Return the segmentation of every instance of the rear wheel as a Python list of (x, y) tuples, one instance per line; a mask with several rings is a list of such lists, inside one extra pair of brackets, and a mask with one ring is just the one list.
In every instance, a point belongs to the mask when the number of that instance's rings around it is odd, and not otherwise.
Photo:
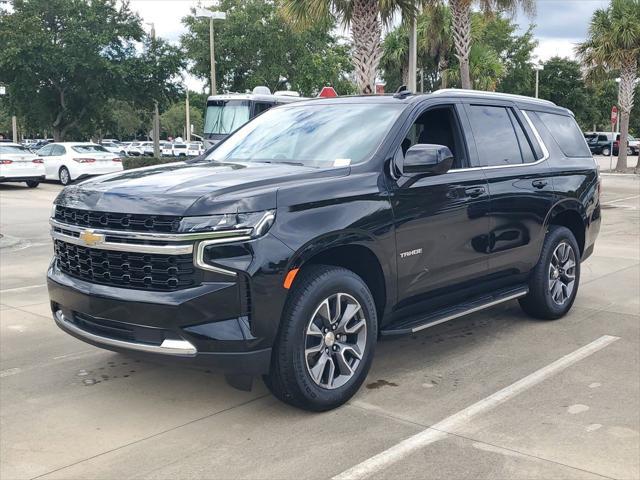
[(40, 182), (36, 180), (28, 180), (27, 179), (26, 184), (29, 188), (35, 188), (38, 186)]
[(565, 315), (570, 309), (576, 297), (580, 278), (580, 252), (573, 233), (565, 227), (552, 225), (549, 229), (542, 251), (540, 259), (533, 271), (529, 284), (529, 294), (520, 300), (521, 307), (528, 314), (537, 318), (546, 319), (556, 319)]
[(603, 147), (602, 151), (602, 155), (607, 156), (609, 156), (611, 153), (611, 151), (609, 147)]
[(340, 267), (313, 265), (300, 273), (283, 314), (281, 328), (273, 353), (271, 371), (265, 378), (265, 382), (272, 393), (282, 401), (306, 410), (323, 411), (338, 407), (350, 399), (357, 391), (365, 379), (372, 361), (377, 334), (377, 318), (374, 300), (367, 286), (361, 278), (351, 271)]
[(59, 179), (61, 184), (65, 186), (69, 184), (71, 180), (70, 174), (67, 168), (68, 167), (62, 166), (59, 171)]

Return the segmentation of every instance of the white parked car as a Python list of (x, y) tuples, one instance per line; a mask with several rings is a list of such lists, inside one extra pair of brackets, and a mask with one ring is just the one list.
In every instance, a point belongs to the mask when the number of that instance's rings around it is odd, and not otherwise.
[(127, 145), (125, 149), (124, 149), (127, 155), (130, 156), (139, 156), (143, 155), (142, 144), (142, 142), (132, 142), (127, 144), (125, 145)]
[(187, 155), (188, 156), (198, 156), (204, 153), (204, 147), (202, 142), (192, 142), (188, 144)]
[(173, 144), (169, 142), (167, 142), (162, 145), (161, 151), (161, 155), (164, 156), (173, 156)]
[(37, 187), (40, 181), (44, 180), (45, 176), (45, 167), (42, 158), (34, 154), (22, 145), (11, 143), (0, 143), (0, 182), (25, 182), (31, 188)]
[(124, 144), (118, 143), (102, 141), (100, 145), (106, 149), (108, 151), (117, 155), (121, 157), (127, 155)]
[(188, 154), (188, 148), (187, 144), (183, 143), (173, 143), (173, 156), (178, 157), (184, 156), (185, 158)]
[(100, 145), (88, 142), (63, 142), (48, 144), (39, 150), (38, 154), (44, 161), (45, 170), (47, 179), (58, 180), (64, 185), (68, 185), (72, 181), (89, 176), (106, 174), (123, 170), (122, 159), (117, 155), (110, 152)]

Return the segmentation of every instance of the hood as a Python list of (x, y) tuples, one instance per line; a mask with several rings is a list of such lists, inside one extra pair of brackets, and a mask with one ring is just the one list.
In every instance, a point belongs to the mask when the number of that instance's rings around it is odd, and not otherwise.
[(135, 169), (115, 174), (101, 176), (66, 188), (60, 193), (54, 203), (75, 208), (112, 212), (139, 213), (143, 214), (189, 216), (266, 210), (276, 207), (276, 191), (284, 183), (312, 181), (317, 178), (348, 175), (349, 168), (318, 169), (309, 167), (272, 163), (224, 163), (208, 162), (180, 162), (159, 166)]

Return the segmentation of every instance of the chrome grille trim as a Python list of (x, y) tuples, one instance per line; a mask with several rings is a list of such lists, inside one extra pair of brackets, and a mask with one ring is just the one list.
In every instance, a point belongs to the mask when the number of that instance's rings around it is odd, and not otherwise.
[[(189, 254), (193, 252), (193, 243), (179, 245), (156, 245), (136, 244), (112, 242), (106, 241), (89, 247), (93, 249), (108, 250), (124, 252), (146, 253), (151, 254), (180, 255)], [(64, 242), (86, 247), (88, 246), (84, 241), (77, 237), (72, 236), (52, 230), (51, 235), (54, 240), (59, 240)], [(66, 226), (65, 229), (70, 230)]]
[[(183, 242), (210, 239), (222, 239), (226, 238), (246, 235), (250, 234), (251, 229), (240, 229), (227, 231), (209, 232), (181, 233), (160, 233), (142, 232), (111, 230), (74, 225), (61, 222), (52, 218), (49, 223), (52, 227), (79, 233), (88, 230), (98, 234), (102, 234), (106, 236), (127, 239), (146, 241), (177, 242)], [(139, 245), (133, 244), (126, 244), (129, 246), (136, 247)]]

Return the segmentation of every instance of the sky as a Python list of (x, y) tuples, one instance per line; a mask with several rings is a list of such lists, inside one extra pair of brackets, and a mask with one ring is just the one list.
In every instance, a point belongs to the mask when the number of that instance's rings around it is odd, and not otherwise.
[[(535, 25), (534, 34), (539, 43), (534, 53), (540, 61), (544, 61), (553, 56), (575, 58), (574, 50), (575, 44), (583, 41), (586, 36), (590, 19), (595, 9), (607, 7), (608, 0), (537, 0), (536, 15), (530, 18), (520, 12), (513, 18), (519, 26), (521, 32), (525, 31), (531, 23)], [(198, 3), (208, 6), (214, 4), (214, 1), (180, 0), (130, 0), (132, 9), (138, 12), (145, 22), (154, 23), (157, 35), (171, 42), (177, 42), (180, 36), (185, 30), (180, 20), (185, 16), (190, 14), (190, 9)], [(201, 91), (204, 83), (190, 76), (186, 81), (191, 89)]]

